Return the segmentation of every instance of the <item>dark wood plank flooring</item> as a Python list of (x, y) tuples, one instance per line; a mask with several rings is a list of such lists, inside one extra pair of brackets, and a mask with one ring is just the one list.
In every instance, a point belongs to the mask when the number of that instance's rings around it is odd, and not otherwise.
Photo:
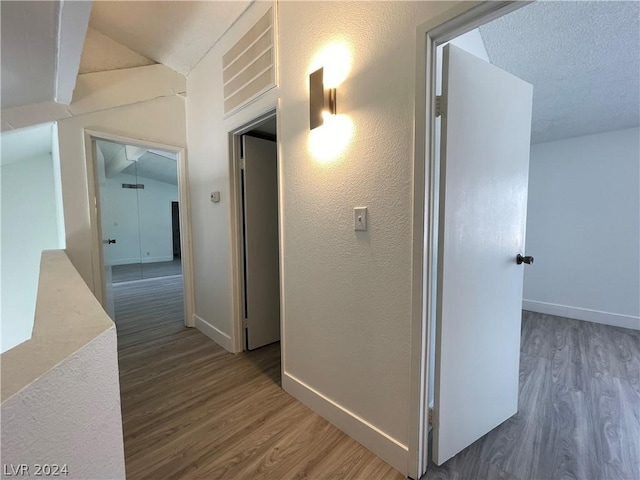
[(113, 285), (115, 295), (126, 468), (128, 479), (339, 479), (403, 479), (402, 475), (362, 446), (283, 391), (280, 382), (280, 345), (276, 344), (251, 352), (235, 355), (228, 353), (198, 331), (183, 326), (181, 277), (168, 277)]
[(521, 350), (519, 412), (440, 467), (431, 464), (424, 480), (468, 480), (481, 479), (558, 480), (562, 479), (595, 480), (640, 479), (640, 331), (625, 329), (525, 311), (523, 315)]

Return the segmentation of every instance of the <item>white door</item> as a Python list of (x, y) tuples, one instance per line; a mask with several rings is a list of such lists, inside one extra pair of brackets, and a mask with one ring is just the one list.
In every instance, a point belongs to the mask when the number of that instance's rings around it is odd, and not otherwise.
[(115, 320), (115, 310), (112, 281), (112, 254), (113, 245), (117, 240), (107, 236), (109, 232), (105, 221), (106, 211), (109, 207), (108, 190), (106, 186), (107, 179), (105, 158), (102, 151), (98, 146), (97, 141), (92, 141), (93, 155), (96, 160), (97, 190), (99, 205), (99, 232), (102, 239), (102, 255), (101, 253), (103, 267), (102, 282), (103, 307), (111, 319)]
[(433, 459), (440, 465), (517, 412), (523, 276), (523, 266), (515, 261), (518, 254), (524, 254), (533, 86), (454, 46), (449, 45), (444, 48), (443, 71), (443, 92), (444, 108), (442, 116), (439, 239)]
[(249, 351), (280, 340), (279, 250), (278, 229), (278, 194), (277, 171), (277, 150), (275, 142), (244, 135), (243, 139), (244, 145), (244, 189), (245, 253), (245, 315), (247, 327), (247, 343)]

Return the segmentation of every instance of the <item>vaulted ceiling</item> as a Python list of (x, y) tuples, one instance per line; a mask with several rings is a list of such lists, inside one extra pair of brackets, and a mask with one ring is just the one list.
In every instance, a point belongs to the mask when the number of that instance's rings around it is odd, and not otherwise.
[[(95, 1), (91, 12), (90, 27), (149, 60), (163, 64), (184, 75), (188, 74), (191, 70), (252, 2), (247, 0), (231, 1), (188, 1)], [(94, 65), (99, 65), (101, 60), (99, 50), (92, 53)], [(98, 67), (94, 66), (92, 71), (97, 71)], [(129, 65), (124, 64), (119, 68), (124, 68)]]
[(3, 108), (25, 105), (54, 100), (63, 104), (70, 104), (77, 74), (92, 2), (85, 1), (63, 2), (59, 0), (49, 1), (0, 1), (1, 33), (1, 56), (2, 60), (1, 81), (1, 104)]
[(480, 31), (491, 63), (534, 85), (532, 142), (537, 143), (639, 126), (640, 122), (640, 2), (606, 1), (542, 1), (526, 6), (481, 27)]

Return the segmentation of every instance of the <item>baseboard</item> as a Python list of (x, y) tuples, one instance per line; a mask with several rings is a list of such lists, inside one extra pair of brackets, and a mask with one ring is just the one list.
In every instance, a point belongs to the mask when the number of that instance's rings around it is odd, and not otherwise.
[(523, 309), (539, 313), (560, 316), (569, 318), (631, 329), (640, 330), (640, 317), (619, 314), (563, 305), (549, 303), (530, 300), (523, 300)]
[(403, 474), (407, 476), (408, 460), (408, 447), (399, 442), (356, 415), (315, 390), (289, 373), (284, 372), (282, 378), (283, 389), (297, 399), (364, 446)]
[(143, 257), (141, 262), (144, 264), (145, 263), (170, 262), (174, 260), (174, 256), (161, 256), (157, 257)]
[(139, 264), (140, 262), (140, 257), (137, 257), (133, 258), (128, 258), (113, 260), (111, 261), (111, 265), (114, 266), (122, 265)]
[(158, 257), (145, 257), (141, 259), (140, 257), (120, 259), (111, 261), (111, 264), (115, 266), (118, 265), (129, 265), (145, 263), (170, 262), (174, 260), (174, 256), (162, 256)]
[(232, 353), (234, 352), (233, 347), (233, 343), (231, 337), (218, 329), (194, 313), (193, 317), (194, 319), (194, 326), (200, 331), (226, 350)]

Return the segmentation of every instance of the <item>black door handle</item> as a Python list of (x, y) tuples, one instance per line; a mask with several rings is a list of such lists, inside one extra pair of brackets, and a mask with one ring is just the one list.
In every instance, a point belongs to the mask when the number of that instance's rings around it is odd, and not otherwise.
[(116, 243), (116, 239), (108, 239), (107, 242), (107, 244), (114, 244)]
[(534, 257), (532, 256), (523, 256), (519, 253), (516, 258), (517, 264), (519, 265), (523, 263), (528, 264), (530, 265), (534, 263)]

